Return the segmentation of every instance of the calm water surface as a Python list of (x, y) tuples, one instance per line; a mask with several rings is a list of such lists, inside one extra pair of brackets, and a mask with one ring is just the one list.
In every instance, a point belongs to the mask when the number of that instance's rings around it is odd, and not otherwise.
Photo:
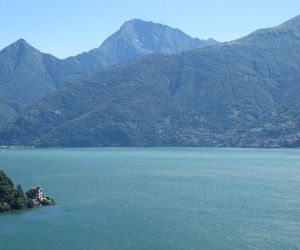
[(179, 148), (138, 149), (42, 149), (0, 150), (0, 169), (5, 170), (15, 183), (21, 183), (25, 190), (33, 185), (42, 185), (47, 195), (54, 197), (59, 205), (53, 207), (46, 207), (0, 215), (0, 249), (11, 250), (43, 249), (47, 250), (92, 249), (217, 249), (300, 249), (300, 150), (274, 150)]

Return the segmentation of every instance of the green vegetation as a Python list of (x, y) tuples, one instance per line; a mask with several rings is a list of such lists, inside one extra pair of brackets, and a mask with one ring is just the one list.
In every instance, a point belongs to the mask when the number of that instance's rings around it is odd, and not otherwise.
[(19, 185), (15, 188), (13, 183), (10, 178), (6, 176), (4, 172), (0, 170), (0, 212), (9, 211), (15, 209), (20, 209), (31, 208), (33, 207), (33, 203), (31, 199), (29, 199), (25, 196), (21, 186)]
[(55, 90), (69, 80), (92, 73), (96, 72), (110, 65), (123, 62), (156, 52), (176, 53), (188, 49), (218, 43), (212, 39), (207, 40), (193, 39), (178, 29), (174, 29), (167, 26), (150, 22), (145, 22), (141, 20), (133, 20), (123, 25), (120, 30), (107, 39), (100, 47), (79, 55), (62, 60), (48, 54), (42, 53), (28, 44), (25, 40), (21, 39), (0, 51), (0, 126), (11, 120), (21, 112), (28, 106), (36, 102)]
[(299, 107), (300, 93), (299, 81), (300, 73), (300, 16), (283, 24), (272, 28), (259, 30), (246, 37), (230, 42), (196, 49), (173, 55), (150, 55), (139, 60), (113, 66), (94, 75), (70, 82), (42, 100), (24, 111), (15, 122), (2, 128), (0, 132), (0, 145), (19, 145), (45, 147), (50, 146), (80, 147), (85, 146), (220, 146), (243, 147), (300, 147), (300, 111)]
[(85, 73), (80, 66), (73, 63), (60, 60), (51, 55), (42, 53), (30, 45), (23, 39), (19, 39), (19, 40), (0, 51), (0, 126), (14, 117), (26, 107), (34, 103), (53, 91), (59, 86), (63, 84), (66, 80)]
[(246, 147), (300, 147), (300, 111), (299, 107), (300, 93), (299, 89), (300, 67), (300, 16), (277, 27), (257, 31), (244, 38), (232, 42), (200, 48), (175, 55), (151, 55), (137, 61), (111, 67), (92, 76), (67, 84), (40, 102), (30, 107), (13, 123), (2, 129), (0, 133), (0, 141), (3, 145), (50, 146), (69, 146), (73, 147), (88, 146), (223, 146)]
[(57, 204), (56, 203), (54, 199), (48, 197), (44, 197), (40, 202), (40, 204), (44, 206), (49, 206)]

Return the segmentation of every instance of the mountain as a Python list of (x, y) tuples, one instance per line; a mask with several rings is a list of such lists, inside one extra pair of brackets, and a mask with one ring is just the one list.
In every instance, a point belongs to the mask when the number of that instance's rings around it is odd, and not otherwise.
[(259, 30), (243, 38), (227, 43), (187, 51), (179, 54), (167, 55), (150, 55), (136, 61), (110, 67), (94, 75), (75, 82), (71, 82), (27, 110), (13, 123), (1, 131), (0, 138), (3, 145), (57, 146), (228, 146), (251, 147), (300, 147), (300, 56), (300, 16), (281, 25), (267, 29)]
[(21, 39), (0, 51), (0, 125), (4, 123), (25, 107), (35, 102), (51, 92), (66, 81), (68, 78), (72, 78), (73, 76), (82, 74), (84, 71), (81, 67), (58, 59), (48, 54), (42, 53), (27, 43), (24, 39)]
[(188, 49), (217, 43), (214, 39), (204, 40), (191, 38), (180, 30), (171, 28), (165, 25), (156, 24), (135, 19), (127, 22), (122, 26), (120, 30), (107, 39), (99, 48), (94, 49), (87, 53), (61, 60), (51, 55), (43, 53), (34, 48), (23, 39), (21, 39), (0, 51), (0, 126), (13, 119), (23, 109), (41, 99), (69, 80), (84, 76), (102, 69), (110, 65), (119, 63), (138, 58), (151, 53), (176, 53)]
[(1, 131), (0, 138), (3, 145), (57, 146), (228, 146), (251, 147), (300, 147), (300, 54), (300, 15), (284, 24), (272, 28), (259, 30), (243, 38), (227, 43), (187, 51), (180, 54), (166, 55), (151, 55), (136, 61), (114, 66), (79, 81), (71, 82), (28, 109), (13, 123)]
[(181, 30), (157, 23), (150, 22), (136, 19), (125, 22), (118, 31), (105, 40), (101, 46), (88, 52), (66, 59), (69, 61), (75, 61), (81, 65), (90, 72), (95, 72), (108, 66), (120, 63), (139, 58), (147, 54), (158, 53), (169, 53), (167, 54), (179, 53), (185, 50), (217, 44), (218, 43), (215, 39), (201, 40), (197, 38), (192, 38), (183, 32)]

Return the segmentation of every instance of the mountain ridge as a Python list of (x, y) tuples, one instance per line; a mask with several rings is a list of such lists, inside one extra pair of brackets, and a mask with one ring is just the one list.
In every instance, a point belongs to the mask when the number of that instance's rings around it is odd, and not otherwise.
[(75, 60), (84, 67), (84, 68), (93, 73), (106, 67), (117, 63), (121, 63), (138, 58), (151, 53), (179, 53), (185, 50), (205, 46), (214, 45), (218, 43), (217, 41), (211, 38), (207, 40), (203, 40), (196, 38), (192, 38), (179, 29), (170, 27), (170, 26), (139, 19), (134, 19), (127, 21), (121, 26), (119, 30), (107, 38), (99, 47), (83, 53), (76, 56), (67, 58), (66, 60)]
[[(49, 54), (41, 52), (29, 44), (22, 38), (4, 48), (0, 52), (0, 126), (11, 120), (16, 116), (25, 108), (40, 100), (67, 82), (79, 78), (87, 76), (113, 64), (121, 63), (144, 56), (152, 51), (144, 50), (141, 52), (139, 47), (134, 46), (135, 41), (130, 37), (122, 38), (121, 43), (123, 46), (118, 46), (112, 38), (119, 35), (121, 31), (115, 33), (104, 42), (105, 47), (100, 54), (97, 52), (99, 48), (92, 50), (88, 53), (64, 59), (59, 59)], [(152, 30), (159, 29), (163, 26), (168, 28), (170, 34), (171, 40), (176, 42), (180, 48), (180, 44), (185, 48), (189, 48), (200, 43), (195, 41), (186, 34), (184, 38), (181, 42), (181, 37), (174, 37), (173, 33), (185, 34), (180, 30), (157, 24), (140, 20), (134, 20), (141, 25), (147, 25), (151, 23)], [(132, 22), (128, 21), (122, 26), (130, 26)], [(172, 47), (169, 52), (178, 52)], [(165, 37), (162, 36), (160, 41), (164, 41)], [(152, 39), (151, 34), (147, 39)], [(208, 42), (213, 44), (213, 41)]]
[[(56, 89), (56, 88), (60, 86), (69, 78), (83, 73), (80, 67), (75, 66), (65, 62), (49, 54), (43, 53), (33, 47), (23, 39), (20, 39), (0, 51), (0, 103), (4, 106), (8, 107), (11, 111), (12, 116), (27, 106), (35, 102)], [(0, 121), (0, 125), (4, 123), (12, 117), (10, 116), (6, 116), (3, 112), (0, 116), (5, 117)]]
[(185, 51), (179, 54), (167, 55), (150, 55), (135, 61), (111, 67), (87, 78), (65, 86), (30, 108), (12, 124), (0, 132), (0, 141), (5, 145), (57, 146), (217, 146), (252, 147), (300, 147), (300, 114), (299, 110), (300, 90), (300, 57), (297, 52), (300, 48), (300, 42), (297, 31), (300, 24), (297, 20), (284, 25), (282, 30), (277, 27), (260, 30), (236, 41)]

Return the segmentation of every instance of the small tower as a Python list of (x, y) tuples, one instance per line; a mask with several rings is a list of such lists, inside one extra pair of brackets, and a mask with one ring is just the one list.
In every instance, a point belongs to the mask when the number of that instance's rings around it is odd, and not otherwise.
[(37, 200), (42, 200), (43, 198), (43, 189), (39, 186), (36, 187), (37, 195)]

